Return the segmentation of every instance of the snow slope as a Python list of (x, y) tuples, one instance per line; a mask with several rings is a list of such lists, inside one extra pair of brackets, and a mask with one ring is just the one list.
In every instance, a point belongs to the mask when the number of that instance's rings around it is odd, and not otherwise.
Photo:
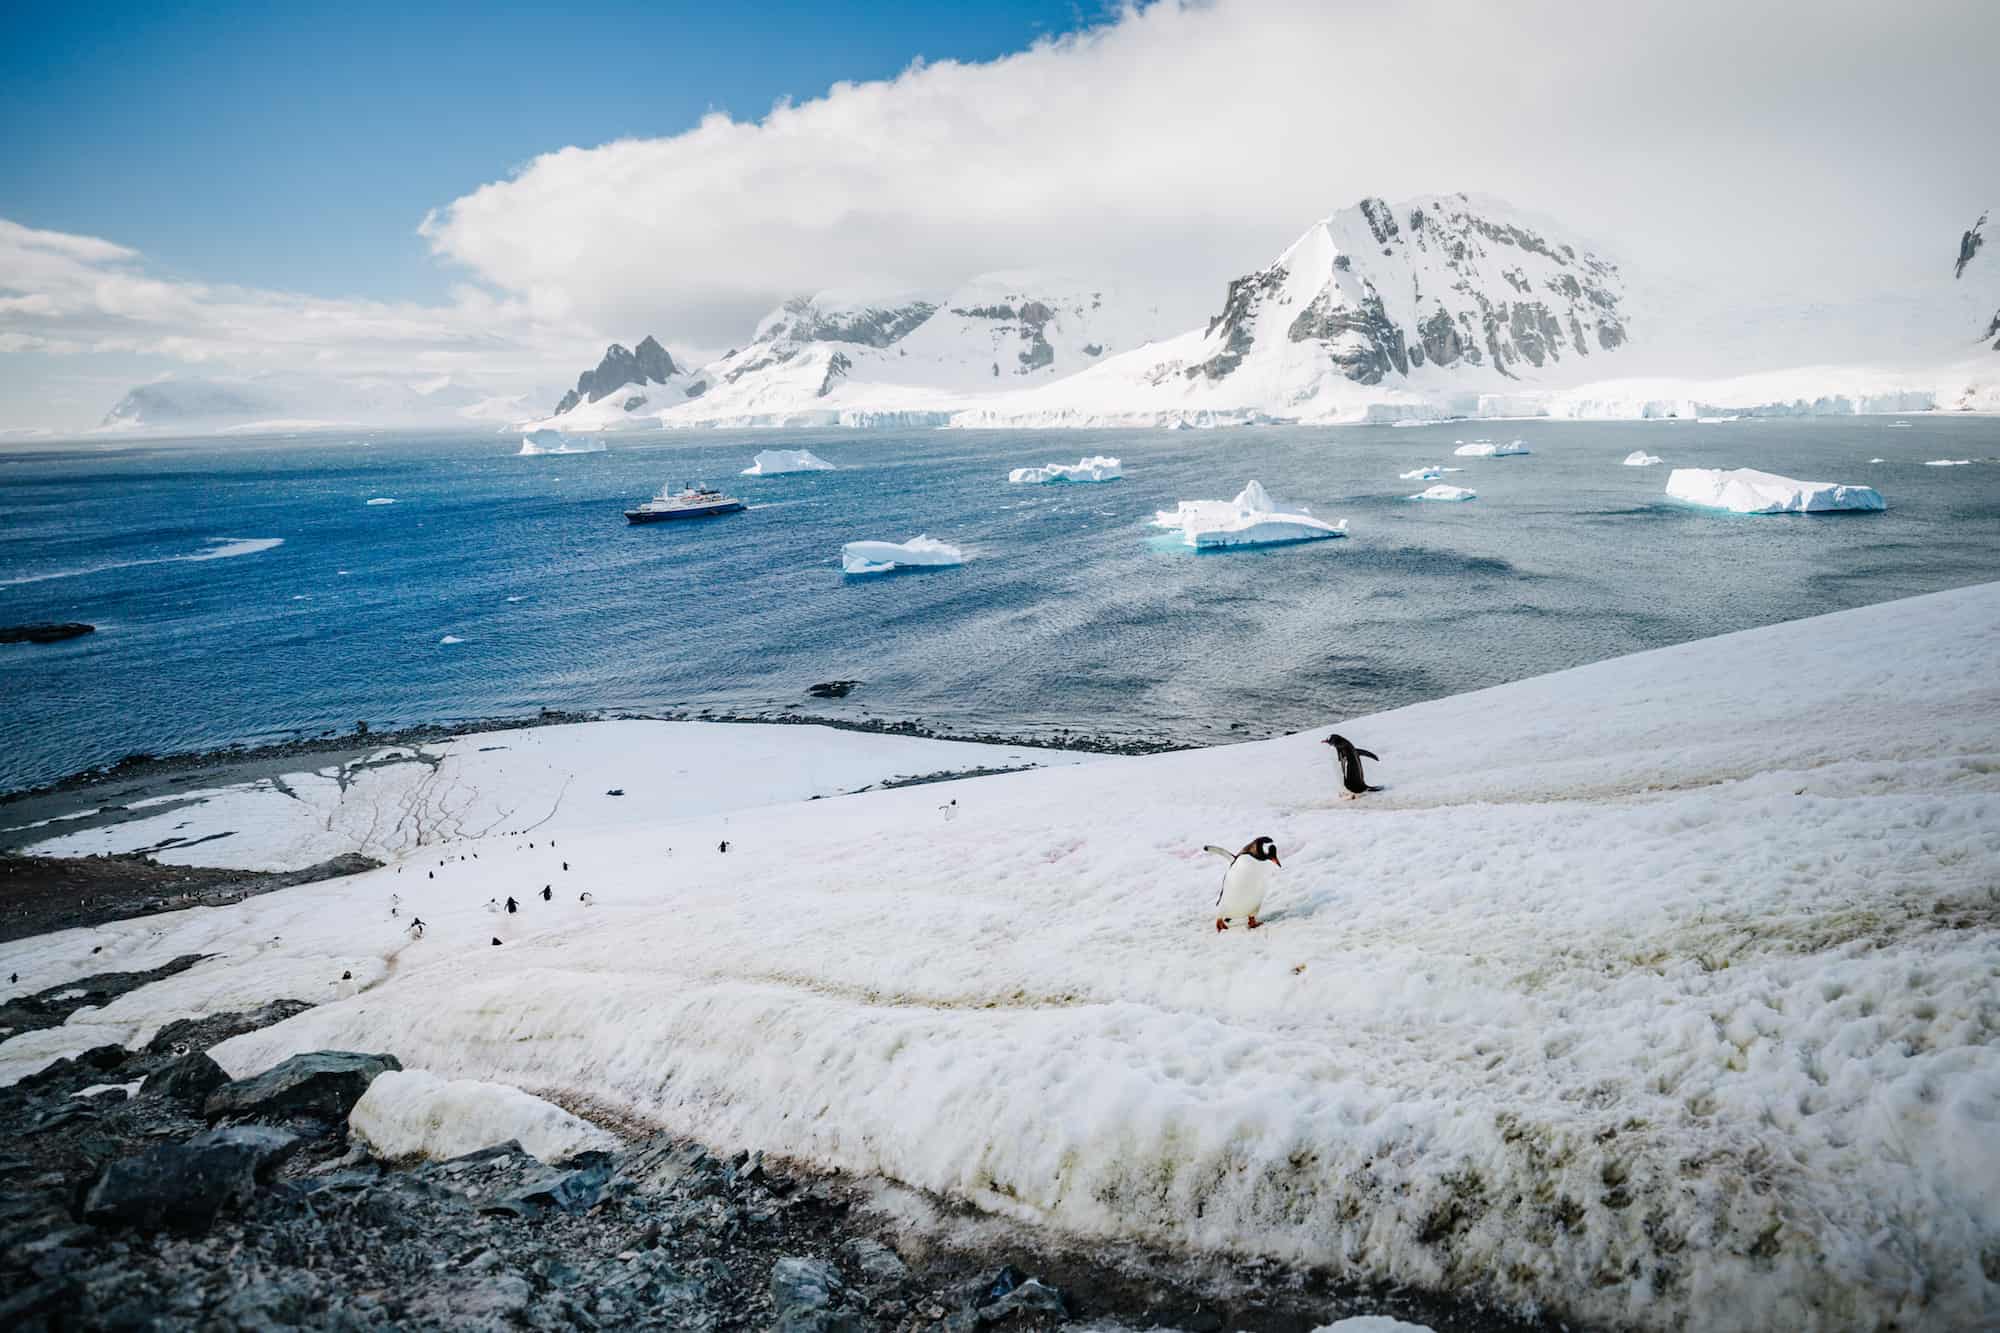
[[(438, 1074), (581, 1098), (704, 1139), (887, 1176), (1073, 1233), (1309, 1262), (1348, 1276), (1483, 1296), (1586, 1323), (1662, 1329), (1977, 1327), (2000, 1321), (1991, 1257), (2000, 1245), (2000, 948), (1993, 875), (2000, 858), (2000, 583), (1700, 641), (1340, 724), (1381, 756), (1382, 793), (1342, 802), (1319, 734), (960, 782), (950, 822), (934, 786), (719, 815), (653, 801), (554, 850), (500, 834), (460, 845), (483, 856), (417, 876), (430, 855), (347, 880), (0, 946), (20, 990), (198, 951), (218, 956), (73, 1020), (70, 1040), (115, 1039), (182, 1013), (298, 994), (324, 1004), (214, 1051), (234, 1074), (316, 1047), (386, 1050)], [(1261, 833), (1282, 849), (1265, 929), (1216, 935), (1206, 917), (1220, 873), (1202, 843), (1239, 844)], [(484, 900), (552, 880), (593, 888), (595, 907), (564, 893), (497, 928)], [(395, 889), (431, 924), (415, 943), (386, 912)], [(31, 1033), (0, 1046), (2, 1062), (52, 1044)], [(359, 993), (340, 998), (332, 979), (351, 966)]]

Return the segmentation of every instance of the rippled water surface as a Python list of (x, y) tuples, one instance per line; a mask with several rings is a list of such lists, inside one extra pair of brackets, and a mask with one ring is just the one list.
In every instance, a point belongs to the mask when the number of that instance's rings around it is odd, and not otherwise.
[[(706, 433), (615, 439), (608, 453), (521, 458), (505, 436), (208, 441), (0, 453), (0, 623), (81, 619), (100, 632), (65, 644), (0, 646), (0, 790), (41, 782), (136, 751), (171, 752), (320, 731), (533, 712), (537, 708), (804, 707), (832, 716), (913, 717), (948, 731), (1049, 735), (1063, 728), (1129, 740), (1204, 742), (1291, 730), (1671, 642), (2000, 577), (2000, 420), (1918, 417), (1904, 430), (1881, 418), (1725, 423), (1461, 423), (1430, 427), (1157, 432)], [(1228, 497), (1254, 476), (1277, 497), (1350, 522), (1349, 540), (1196, 556), (1160, 539), (1146, 521), (1179, 499)], [(1876, 485), (1891, 507), (1883, 514), (1756, 518), (1701, 513), (1664, 500), (1666, 472), (1674, 465), (1757, 467), (1798, 477)], [(925, 532), (963, 546), (971, 559), (960, 568), (859, 579), (840, 574), (840, 543)], [(627, 527), (619, 511), (668, 480), (727, 482), (751, 510), (705, 522)], [(1010, 487), (1008, 469), (1097, 453), (1123, 457), (1127, 479), (1098, 485)], [(757, 449), (811, 447), (842, 470), (763, 479), (735, 477)], [(1401, 473), (1431, 462), (1464, 467), (1444, 480), (1479, 492), (1468, 504), (1411, 503)], [(1454, 440), (1526, 438), (1532, 457), (1455, 460)], [(807, 701), (805, 686), (838, 677), (865, 681), (845, 702)], [(1660, 468), (1620, 465), (1638, 447), (1665, 457)]]

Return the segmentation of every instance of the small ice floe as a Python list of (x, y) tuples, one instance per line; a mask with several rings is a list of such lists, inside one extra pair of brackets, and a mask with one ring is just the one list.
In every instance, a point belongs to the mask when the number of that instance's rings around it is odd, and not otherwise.
[(369, 499), (365, 502), (367, 506), (386, 506), (396, 504), (397, 500), (391, 497), (376, 497)]
[(1927, 461), (1922, 465), (1930, 467), (1950, 467), (1970, 465), (1974, 460), (1968, 459), (1954, 460), (1941, 459)]
[(1500, 457), (1526, 455), (1532, 453), (1522, 440), (1517, 439), (1503, 444), (1487, 440), (1477, 440), (1460, 443), (1454, 451), (1455, 456), (1470, 457)]
[(1623, 465), (1633, 467), (1643, 467), (1661, 464), (1664, 460), (1659, 456), (1650, 454), (1641, 449), (1632, 452), (1623, 459)]
[(1672, 498), (1698, 506), (1748, 514), (1767, 514), (1844, 511), (1877, 511), (1887, 509), (1882, 496), (1872, 487), (1819, 482), (1805, 482), (1747, 468), (1729, 470), (1676, 468), (1670, 474), (1665, 493)]
[(1234, 499), (1227, 501), (1210, 500), (1180, 501), (1175, 511), (1159, 511), (1152, 523), (1158, 527), (1180, 532), (1186, 545), (1199, 549), (1275, 544), (1346, 536), (1346, 521), (1334, 525), (1312, 515), (1303, 505), (1294, 510), (1279, 506), (1258, 482), (1252, 479)]
[(464, 642), (462, 638), (456, 635), (446, 634), (438, 641), (440, 645), (447, 645), (458, 644)]
[(1872, 464), (1880, 464), (1886, 462), (1886, 460), (1878, 456), (1867, 461)]
[(741, 476), (766, 476), (813, 471), (836, 470), (836, 466), (805, 449), (793, 450), (767, 450), (756, 453), (750, 467), (743, 470)]
[(521, 448), (517, 456), (532, 456), (604, 452), (608, 449), (605, 440), (598, 436), (571, 436), (554, 429), (543, 428), (523, 434)]
[(509, 595), (504, 600), (509, 603), (517, 603), (525, 599), (523, 595)]
[(1888, 428), (1897, 429), (1906, 429), (1911, 428), (1912, 423), (1906, 420), (1898, 420), (1890, 423)]
[(1090, 456), (1073, 465), (1052, 463), (1037, 467), (1016, 468), (1010, 471), (1008, 479), (1011, 484), (1031, 484), (1089, 482), (1103, 482), (1122, 478), (1121, 459), (1103, 456)]
[(1399, 475), (1399, 479), (1417, 481), (1437, 481), (1447, 474), (1459, 472), (1463, 469), (1438, 465), (1428, 465)]
[(922, 534), (902, 543), (868, 540), (845, 543), (842, 549), (843, 573), (850, 575), (866, 575), (884, 573), (896, 568), (957, 566), (964, 563), (964, 555), (960, 548)]
[(1432, 486), (1421, 492), (1406, 498), (1417, 501), (1469, 501), (1477, 498), (1477, 493), (1473, 490), (1445, 484)]

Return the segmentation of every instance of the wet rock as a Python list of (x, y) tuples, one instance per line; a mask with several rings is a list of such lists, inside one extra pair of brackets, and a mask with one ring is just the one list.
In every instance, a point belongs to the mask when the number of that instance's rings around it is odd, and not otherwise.
[(857, 1274), (856, 1285), (872, 1297), (878, 1297), (899, 1287), (910, 1278), (910, 1269), (896, 1253), (878, 1241), (863, 1237), (849, 1241), (841, 1252)]
[(997, 1301), (981, 1306), (978, 1311), (981, 1323), (987, 1325), (1066, 1320), (1069, 1313), (1066, 1299), (1059, 1289), (1031, 1278), (1012, 1289)]
[(212, 1092), (229, 1082), (228, 1074), (205, 1052), (192, 1052), (176, 1059), (147, 1077), (140, 1090), (143, 1096), (162, 1098), (173, 1104), (190, 1107), (200, 1107)]
[(770, 1290), (773, 1306), (781, 1316), (823, 1309), (832, 1305), (843, 1284), (831, 1265), (822, 1260), (800, 1257), (779, 1258), (773, 1266), (770, 1278)]
[(612, 1174), (611, 1154), (594, 1152), (579, 1155), (563, 1168), (546, 1169), (529, 1178), (526, 1182), (485, 1207), (482, 1211), (511, 1213), (517, 1216), (534, 1217), (551, 1210), (572, 1213), (584, 1211), (598, 1203)]
[(265, 1117), (309, 1116), (340, 1125), (371, 1083), (381, 1073), (402, 1068), (393, 1055), (330, 1051), (297, 1054), (262, 1074), (223, 1085), (208, 1096), (203, 1111), (208, 1119), (230, 1116)]
[(84, 1215), (91, 1222), (195, 1232), (206, 1230), (224, 1206), (245, 1202), (256, 1190), (257, 1178), (300, 1147), (300, 1137), (281, 1130), (259, 1126), (234, 1126), (207, 1131), (182, 1144), (170, 1145), (115, 1162), (105, 1169), (85, 1200)]

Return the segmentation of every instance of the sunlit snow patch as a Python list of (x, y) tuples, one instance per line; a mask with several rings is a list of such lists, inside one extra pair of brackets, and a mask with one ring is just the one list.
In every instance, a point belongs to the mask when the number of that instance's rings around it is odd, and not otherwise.
[(1039, 484), (1055, 482), (1101, 482), (1119, 479), (1122, 475), (1121, 459), (1103, 456), (1090, 456), (1073, 465), (1051, 463), (1038, 467), (1015, 468), (1010, 471), (1008, 481), (1015, 484)]
[(1456, 456), (1469, 457), (1498, 457), (1527, 455), (1532, 452), (1521, 439), (1502, 444), (1487, 440), (1478, 440), (1462, 443), (1453, 451)]
[(1642, 467), (1657, 465), (1664, 461), (1660, 456), (1650, 454), (1643, 450), (1634, 450), (1623, 459), (1623, 466)]
[(1665, 489), (1668, 496), (1695, 505), (1747, 514), (1765, 514), (1846, 511), (1871, 511), (1887, 509), (1881, 494), (1868, 486), (1800, 481), (1748, 468), (1730, 470), (1678, 468), (1671, 472)]
[(1186, 545), (1199, 548), (1276, 544), (1345, 536), (1345, 521), (1333, 525), (1311, 515), (1303, 506), (1295, 510), (1280, 507), (1254, 479), (1231, 501), (1204, 500), (1181, 501), (1174, 511), (1158, 511), (1153, 522), (1158, 527), (1181, 532)]
[(1432, 486), (1417, 494), (1406, 498), (1419, 501), (1468, 501), (1476, 498), (1476, 492), (1469, 489), (1443, 484)]
[(965, 560), (960, 548), (921, 534), (904, 543), (866, 540), (846, 543), (842, 549), (843, 573), (850, 575), (863, 575), (884, 573), (899, 567), (940, 567), (961, 565)]
[(522, 438), (522, 446), (517, 456), (531, 456), (605, 452), (608, 446), (601, 437), (572, 436), (551, 428), (542, 428), (525, 433)]
[(834, 465), (818, 457), (809, 450), (765, 450), (756, 454), (750, 467), (743, 470), (742, 476), (766, 476), (811, 471), (836, 470)]
[(545, 1162), (559, 1161), (584, 1151), (616, 1149), (617, 1138), (549, 1102), (507, 1085), (473, 1080), (447, 1080), (425, 1070), (386, 1072), (375, 1079), (350, 1113), (348, 1130), (378, 1158), (389, 1160), (417, 1158), (444, 1160), (516, 1140), (531, 1155)]

